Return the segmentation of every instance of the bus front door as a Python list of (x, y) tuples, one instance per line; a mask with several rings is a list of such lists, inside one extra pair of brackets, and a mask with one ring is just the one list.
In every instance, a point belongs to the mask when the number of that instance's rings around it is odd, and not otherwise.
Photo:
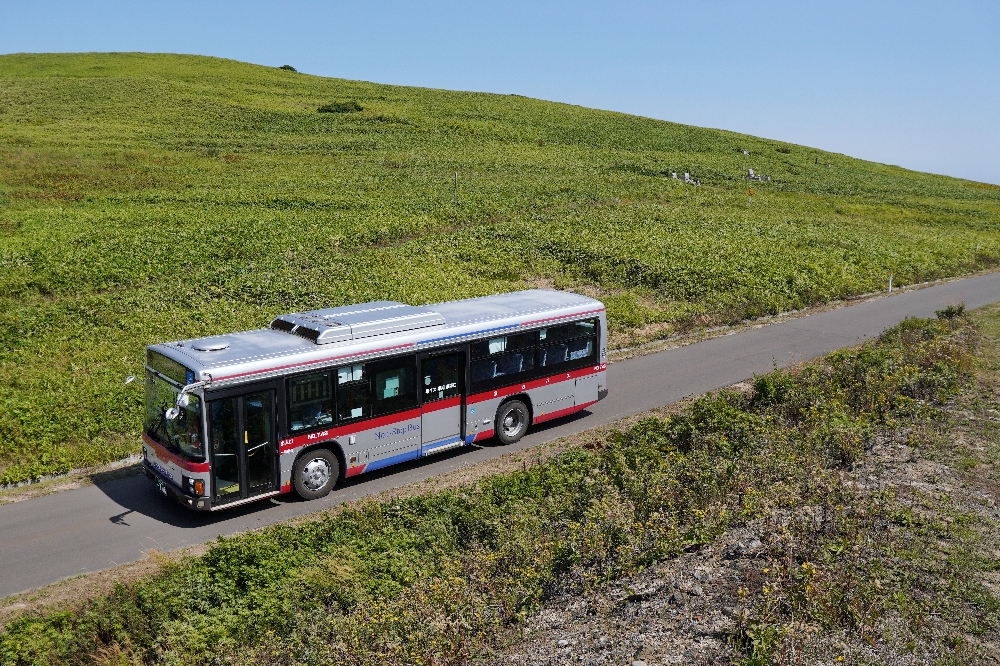
[(210, 422), (212, 465), (212, 485), (213, 505), (219, 505), (254, 497), (277, 489), (275, 469), (276, 465), (275, 402), (273, 389), (243, 395), (213, 400), (210, 404)]
[(466, 354), (464, 350), (447, 352), (434, 355), (421, 355), (420, 387), (422, 399), (421, 427), (422, 455), (428, 455), (462, 445), (462, 423)]

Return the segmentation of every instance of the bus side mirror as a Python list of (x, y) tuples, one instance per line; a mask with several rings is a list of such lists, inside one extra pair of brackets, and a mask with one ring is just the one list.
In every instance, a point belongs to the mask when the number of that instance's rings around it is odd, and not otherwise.
[(183, 393), (178, 394), (176, 401), (176, 405), (183, 408), (188, 406), (190, 402), (190, 397), (188, 394), (181, 392)]

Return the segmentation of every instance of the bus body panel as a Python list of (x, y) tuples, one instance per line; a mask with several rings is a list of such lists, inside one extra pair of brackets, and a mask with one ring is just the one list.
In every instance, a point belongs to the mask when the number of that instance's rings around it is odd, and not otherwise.
[(453, 397), (425, 404), (422, 407), (421, 430), (421, 455), (429, 455), (444, 450), (462, 442), (462, 396)]
[(606, 374), (606, 370), (602, 372), (591, 374), (586, 376), (577, 378), (575, 382), (574, 401), (574, 405), (592, 404), (598, 400), (598, 387), (601, 383), (601, 377)]
[[(607, 395), (607, 327), (604, 306), (598, 301), (572, 293), (532, 290), (524, 292), (419, 307), (421, 320), (432, 324), (410, 330), (395, 324), (383, 327), (391, 333), (346, 340), (339, 330), (340, 341), (323, 344), (295, 335), (294, 329), (266, 329), (150, 346), (149, 350), (162, 354), (191, 370), (188, 381), (202, 382), (189, 390), (206, 404), (215, 397), (251, 391), (259, 381), (277, 387), (278, 491), (244, 500), (249, 501), (293, 489), (292, 471), (300, 453), (314, 447), (328, 448), (341, 459), (345, 478), (495, 436), (493, 420), (502, 402), (516, 397), (528, 404), (534, 424), (584, 410)], [(454, 351), (466, 355), (466, 373), (473, 360), (470, 343), (490, 340), (490, 355), (494, 338), (544, 329), (550, 331), (548, 343), (539, 342), (545, 335), (536, 335), (538, 355), (563, 338), (552, 338), (554, 327), (593, 320), (598, 322), (591, 364), (581, 368), (567, 350), (566, 370), (559, 370), (559, 363), (550, 360), (551, 375), (547, 367), (524, 370), (524, 381), (502, 386), (419, 404), (409, 410), (350, 423), (332, 423), (330, 427), (290, 436), (286, 378), (413, 354), (420, 360)], [(189, 478), (211, 483), (210, 463), (189, 463), (144, 435), (147, 475), (168, 481), (172, 493), (189, 506), (201, 509), (181, 495)], [(294, 321), (315, 321), (321, 316), (339, 317), (342, 310), (358, 319), (357, 312), (414, 308), (387, 302), (309, 312)], [(226, 342), (216, 350), (204, 351), (205, 343)], [(494, 386), (503, 380), (495, 376), (485, 385)], [(467, 374), (462, 388), (469, 386), (471, 375)], [(586, 330), (574, 324), (567, 331)]]
[[(197, 509), (207, 509), (210, 503), (210, 465), (206, 462), (192, 462), (184, 460), (153, 440), (143, 432), (142, 441), (144, 470), (147, 476), (155, 483), (162, 494), (172, 496), (182, 503)], [(206, 491), (201, 495), (196, 494), (192, 486), (194, 481), (201, 481)]]
[(575, 406), (575, 380), (572, 372), (566, 372), (547, 378), (545, 384), (528, 392), (532, 402), (534, 422), (544, 420), (544, 415)]

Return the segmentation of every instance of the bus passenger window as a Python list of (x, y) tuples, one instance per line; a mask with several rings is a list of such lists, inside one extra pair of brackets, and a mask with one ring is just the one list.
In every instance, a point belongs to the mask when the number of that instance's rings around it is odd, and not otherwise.
[(358, 365), (346, 366), (338, 369), (338, 384), (342, 384), (354, 381), (362, 381), (364, 364), (356, 364)]
[(592, 356), (594, 347), (593, 338), (580, 338), (569, 341), (567, 352), (568, 356), (568, 360), (578, 360)]
[(491, 379), (496, 376), (496, 361), (492, 359), (485, 359), (473, 361), (471, 365), (471, 378), (472, 382), (479, 382)]
[(472, 382), (480, 382), (503, 376), (514, 375), (532, 370), (534, 366), (534, 357), (533, 353), (511, 353), (471, 362)]
[(547, 367), (570, 361), (582, 361), (593, 357), (596, 349), (597, 320), (586, 320), (541, 330), (539, 334), (540, 341), (539, 360), (540, 366)]
[(521, 372), (525, 372), (534, 368), (533, 355), (529, 354), (515, 353), (510, 353), (496, 359), (496, 367), (495, 376), (513, 375)]
[(338, 369), (337, 404), (337, 415), (339, 420), (351, 420), (370, 416), (370, 388), (366, 366), (362, 364), (342, 367)]
[(472, 358), (481, 358), (516, 351), (531, 349), (536, 344), (536, 332), (529, 332), (497, 337), (472, 343)]
[(379, 415), (416, 407), (418, 403), (418, 395), (416, 383), (416, 356), (407, 357), (391, 359), (370, 364), (370, 372), (374, 378), (374, 390), (372, 411), (373, 415)]
[(326, 371), (288, 380), (288, 398), (289, 432), (296, 433), (330, 425), (333, 421), (333, 395), (330, 372)]

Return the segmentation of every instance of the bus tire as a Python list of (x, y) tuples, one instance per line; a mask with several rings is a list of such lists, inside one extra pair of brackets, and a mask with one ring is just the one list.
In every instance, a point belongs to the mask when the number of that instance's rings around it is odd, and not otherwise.
[(296, 461), (293, 467), (292, 478), (293, 486), (297, 494), (304, 499), (309, 500), (316, 499), (326, 496), (336, 484), (340, 475), (340, 466), (337, 456), (327, 449), (319, 448), (304, 452)]
[(530, 413), (527, 406), (520, 400), (512, 400), (501, 405), (497, 412), (494, 423), (495, 435), (500, 442), (505, 445), (513, 444), (520, 440), (526, 432), (530, 424)]

